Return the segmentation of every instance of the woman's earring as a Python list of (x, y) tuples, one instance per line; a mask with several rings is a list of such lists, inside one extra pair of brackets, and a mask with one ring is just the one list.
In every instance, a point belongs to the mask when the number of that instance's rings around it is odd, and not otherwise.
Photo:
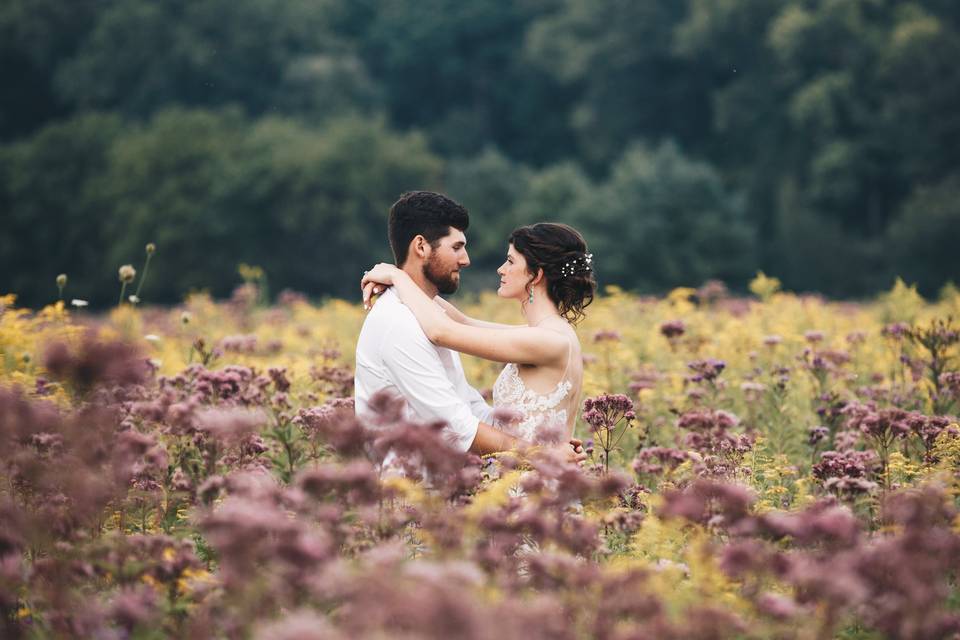
[(532, 304), (534, 300), (533, 288), (531, 286), (528, 290), (529, 295), (528, 300), (528, 304)]

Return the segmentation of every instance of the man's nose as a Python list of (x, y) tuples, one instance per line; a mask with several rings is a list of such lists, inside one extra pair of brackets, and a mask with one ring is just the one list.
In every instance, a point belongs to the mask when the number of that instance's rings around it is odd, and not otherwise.
[(462, 254), (459, 261), (459, 265), (462, 267), (466, 267), (470, 265), (470, 260), (467, 251), (463, 250)]

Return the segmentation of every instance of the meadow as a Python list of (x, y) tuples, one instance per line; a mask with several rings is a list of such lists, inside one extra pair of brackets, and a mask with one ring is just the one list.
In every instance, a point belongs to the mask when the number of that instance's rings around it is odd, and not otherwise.
[[(375, 420), (357, 422), (352, 405), (353, 347), (365, 314), (357, 301), (314, 304), (292, 292), (264, 305), (255, 270), (246, 280), (225, 302), (196, 294), (175, 308), (122, 304), (102, 315), (59, 301), (39, 310), (19, 309), (14, 296), (0, 297), (0, 632), (4, 638), (700, 638), (944, 638), (959, 633), (960, 481), (960, 292), (948, 285), (934, 302), (902, 282), (871, 301), (841, 302), (783, 292), (776, 280), (758, 273), (747, 296), (733, 296), (718, 281), (653, 299), (607, 288), (578, 328), (585, 355), (584, 411), (576, 429), (590, 457), (579, 467), (526, 451), (479, 458), (447, 451), (434, 426), (405, 423), (395, 403), (383, 398)], [(418, 453), (431, 481), (381, 475), (372, 461), (389, 449)], [(518, 323), (517, 310), (489, 294), (465, 302), (468, 314)], [(500, 366), (465, 357), (466, 374), (478, 389), (489, 390)]]

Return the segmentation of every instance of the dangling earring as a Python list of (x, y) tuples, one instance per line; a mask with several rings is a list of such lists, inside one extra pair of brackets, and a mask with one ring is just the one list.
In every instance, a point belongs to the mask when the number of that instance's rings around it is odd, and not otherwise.
[(528, 290), (529, 295), (528, 300), (528, 304), (532, 304), (534, 300), (533, 288), (531, 286)]

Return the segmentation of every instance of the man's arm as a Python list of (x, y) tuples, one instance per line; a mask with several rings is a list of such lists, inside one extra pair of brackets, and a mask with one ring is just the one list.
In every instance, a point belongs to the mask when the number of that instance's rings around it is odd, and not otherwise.
[[(451, 380), (440, 358), (438, 351), (427, 339), (413, 317), (397, 317), (397, 319), (381, 354), (391, 380), (415, 414), (425, 421), (442, 420), (448, 424), (443, 433), (447, 442), (460, 451), (472, 450), (482, 418), (489, 420), (490, 416), (485, 412), (473, 411), (471, 405), (472, 397), (466, 395), (460, 386), (468, 387), (465, 380)], [(481, 436), (477, 446), (483, 446), (485, 451), (495, 444), (490, 437)], [(405, 308), (400, 313), (409, 314)], [(497, 431), (486, 424), (487, 429)], [(478, 399), (482, 401), (478, 394), (474, 391)]]
[(473, 415), (477, 416), (481, 422), (491, 425), (494, 423), (494, 409), (488, 404), (479, 391), (478, 391), (467, 381), (460, 354), (453, 352), (454, 362), (457, 377), (454, 381), (454, 386), (458, 395), (467, 402)]

